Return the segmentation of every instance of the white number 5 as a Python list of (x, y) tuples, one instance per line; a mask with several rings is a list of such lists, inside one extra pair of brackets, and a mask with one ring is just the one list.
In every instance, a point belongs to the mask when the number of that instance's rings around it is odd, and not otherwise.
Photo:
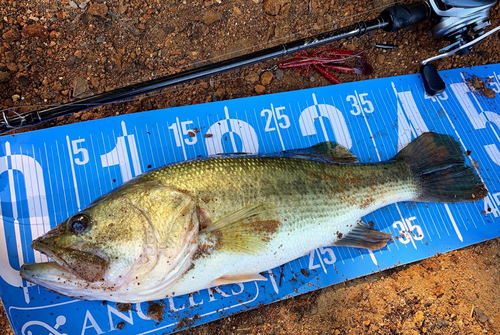
[(81, 157), (75, 157), (74, 162), (78, 165), (82, 165), (86, 164), (89, 160), (89, 156), (88, 151), (87, 149), (83, 147), (79, 147), (79, 144), (85, 143), (85, 139), (76, 139), (78, 140), (73, 140), (71, 141), (73, 154), (76, 155), (81, 154)]

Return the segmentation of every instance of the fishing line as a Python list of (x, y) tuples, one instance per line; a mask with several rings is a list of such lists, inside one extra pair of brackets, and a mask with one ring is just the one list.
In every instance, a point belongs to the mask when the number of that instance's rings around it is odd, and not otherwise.
[[(200, 87), (203, 85), (201, 83), (197, 83), (191, 84), (186, 83), (186, 84), (170, 87), (160, 90), (162, 91), (148, 93), (135, 97), (113, 102), (107, 105), (122, 103), (128, 103), (146, 99), (146, 98), (155, 97), (166, 94), (184, 90), (187, 84), (190, 87)], [(11, 108), (29, 108), (33, 107), (42, 108), (48, 108), (60, 106), (62, 104), (45, 104), (43, 105), (29, 105), (15, 106), (3, 109), (0, 110), (0, 113), (7, 112), (11, 112), (20, 117), (22, 117), (22, 113), (18, 113)], [(236, 77), (231, 77), (214, 80), (214, 82), (218, 83), (240, 79), (245, 79), (247, 76), (240, 76)], [(87, 103), (81, 104), (75, 103), (74, 106), (87, 106), (92, 105)], [(102, 106), (104, 105), (98, 104), (92, 104), (96, 107)], [(4, 121), (7, 121), (4, 113), (3, 115)], [(30, 111), (26, 111), (27, 114)]]
[[(191, 88), (197, 88), (202, 86), (204, 84), (195, 82), (190, 84), (186, 83), (181, 85), (169, 87), (156, 92), (147, 93), (139, 96), (113, 102), (107, 105), (122, 103), (129, 103), (168, 94), (186, 89), (188, 85)], [(20, 117), (22, 117), (22, 113), (16, 112), (13, 108), (21, 109), (24, 108), (48, 108), (60, 106), (60, 103), (53, 103), (55, 104), (33, 105), (23, 105), (15, 106), (3, 109), (0, 109), (0, 113), (2, 113), (2, 117), (6, 123), (7, 121), (6, 116), (4, 112), (11, 112)], [(230, 82), (236, 80), (241, 80), (247, 78), (247, 76), (228, 76), (230, 77), (215, 79), (211, 80), (215, 83)], [(367, 51), (372, 49), (377, 46), (374, 44), (363, 49), (354, 54), (343, 57), (343, 60), (348, 60), (360, 56)], [(267, 71), (275, 72), (277, 69), (277, 64), (271, 68), (267, 68), (260, 71), (260, 74)], [(85, 106), (94, 105), (94, 108), (102, 105), (97, 103), (93, 104), (86, 103), (82, 104), (74, 103), (75, 106)], [(27, 113), (31, 111), (26, 111)]]
[[(252, 48), (244, 48), (212, 58), (204, 62), (195, 62), (177, 69), (168, 75), (134, 83), (46, 109), (38, 109), (18, 115), (4, 115), (4, 120), (0, 122), (2, 133), (18, 128), (36, 124), (70, 114), (122, 101), (160, 91), (167, 88), (193, 82), (202, 79), (270, 60), (318, 46), (341, 40), (347, 40), (380, 30), (394, 32), (433, 18), (430, 32), (432, 36), (450, 41), (450, 45), (440, 50), (441, 55), (422, 61), (420, 71), (426, 92), (431, 96), (444, 92), (445, 84), (431, 61), (457, 53), (462, 56), (470, 52), (473, 46), (495, 30), (485, 33), (490, 24), (488, 11), (497, 4), (497, 0), (466, 0), (459, 2), (452, 0), (427, 0), (420, 2), (392, 6), (385, 9), (376, 18), (356, 22), (344, 27), (286, 42), (263, 49), (215, 62), (206, 62), (241, 53)], [(276, 38), (268, 42), (259, 44), (257, 48), (272, 43), (318, 29), (317, 28), (306, 30), (280, 38)], [(386, 7), (385, 5), (332, 22), (339, 22)], [(174, 91), (170, 90), (157, 93), (156, 95)], [(197, 67), (193, 67), (199, 64), (207, 64)]]
[[(338, 24), (373, 12), (377, 12), (396, 4), (406, 2), (403, 0), (398, 0), (390, 3), (357, 13), (320, 25), (316, 28), (304, 29), (291, 34), (273, 39), (253, 46), (239, 49), (206, 59), (179, 66), (176, 71), (168, 71), (156, 72), (140, 79), (128, 82), (125, 86), (136, 84), (148, 79), (159, 77), (166, 75), (174, 74), (182, 70), (190, 68), (194, 68), (227, 58), (243, 54), (248, 51), (261, 49), (265, 47), (276, 45), (283, 41), (289, 40), (301, 36), (306, 36), (311, 33), (326, 30)], [(184, 89), (183, 85), (177, 88), (173, 87), (160, 90), (162, 91), (141, 95), (141, 96), (113, 102), (109, 103), (110, 104), (134, 102), (149, 97), (155, 97), (160, 95), (164, 95)], [(71, 98), (65, 102), (50, 104), (41, 104), (21, 105), (13, 106), (0, 110), (5, 121), (6, 116), (4, 112), (12, 112), (19, 116), (21, 116), (12, 109), (32, 108), (35, 110), (41, 108), (47, 108), (56, 107), (71, 101)], [(238, 77), (232, 77), (224, 79), (214, 79), (213, 82), (218, 83), (225, 81), (240, 79), (244, 79), (243, 75)], [(92, 104), (78, 104), (77, 99), (73, 106), (94, 106), (94, 108), (103, 105), (98, 103)], [(343, 59), (354, 57), (357, 55), (352, 55)], [(371, 47), (364, 49), (368, 51)], [(199, 87), (199, 84), (194, 85)]]
[[(394, 1), (386, 5), (379, 6), (369, 10), (358, 13), (318, 26), (318, 28), (312, 28), (301, 30), (295, 33), (273, 39), (263, 43), (257, 44), (253, 46), (239, 49), (203, 60), (198, 61), (185, 65), (180, 66), (178, 69), (185, 69), (204, 65), (209, 63), (227, 58), (227, 56), (236, 56), (252, 50), (260, 49), (278, 44), (282, 41), (292, 40), (294, 38), (301, 36), (306, 36), (313, 32), (328, 30), (328, 28), (334, 27), (336, 24), (370, 13), (384, 9), (396, 4), (406, 2), (405, 0), (397, 0), (399, 1)], [(176, 72), (168, 72), (156, 72), (155, 74), (158, 76), (168, 75)]]

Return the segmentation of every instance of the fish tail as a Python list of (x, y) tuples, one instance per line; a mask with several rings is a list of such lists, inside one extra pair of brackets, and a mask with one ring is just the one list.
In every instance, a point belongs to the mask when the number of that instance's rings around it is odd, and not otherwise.
[(463, 202), (479, 200), (485, 198), (488, 193), (485, 185), (471, 167), (465, 165), (465, 159), (459, 143), (452, 136), (427, 132), (423, 134), (413, 141), (395, 156), (395, 160), (404, 161), (409, 164), (412, 173), (421, 191), (420, 195), (414, 200), (421, 202)]

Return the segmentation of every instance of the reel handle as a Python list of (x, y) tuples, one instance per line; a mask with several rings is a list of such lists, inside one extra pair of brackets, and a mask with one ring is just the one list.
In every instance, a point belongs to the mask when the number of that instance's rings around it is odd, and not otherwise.
[(422, 77), (423, 82), (426, 93), (432, 96), (439, 94), (445, 91), (446, 85), (443, 80), (440, 76), (434, 64), (430, 63), (426, 63), (420, 67), (420, 73)]

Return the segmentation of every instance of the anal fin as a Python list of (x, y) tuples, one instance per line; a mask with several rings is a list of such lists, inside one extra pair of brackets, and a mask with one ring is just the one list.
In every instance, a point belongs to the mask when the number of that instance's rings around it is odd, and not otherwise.
[(339, 240), (334, 243), (335, 246), (341, 246), (363, 248), (371, 250), (376, 250), (384, 248), (392, 237), (392, 234), (384, 233), (374, 229), (369, 225), (365, 223), (360, 220), (351, 232), (343, 237)]
[(258, 273), (249, 273), (251, 274), (246, 274), (230, 276), (223, 276), (212, 281), (211, 285), (216, 286), (224, 285), (229, 284), (236, 283), (240, 283), (252, 281), (267, 281), (267, 278), (263, 276)]

